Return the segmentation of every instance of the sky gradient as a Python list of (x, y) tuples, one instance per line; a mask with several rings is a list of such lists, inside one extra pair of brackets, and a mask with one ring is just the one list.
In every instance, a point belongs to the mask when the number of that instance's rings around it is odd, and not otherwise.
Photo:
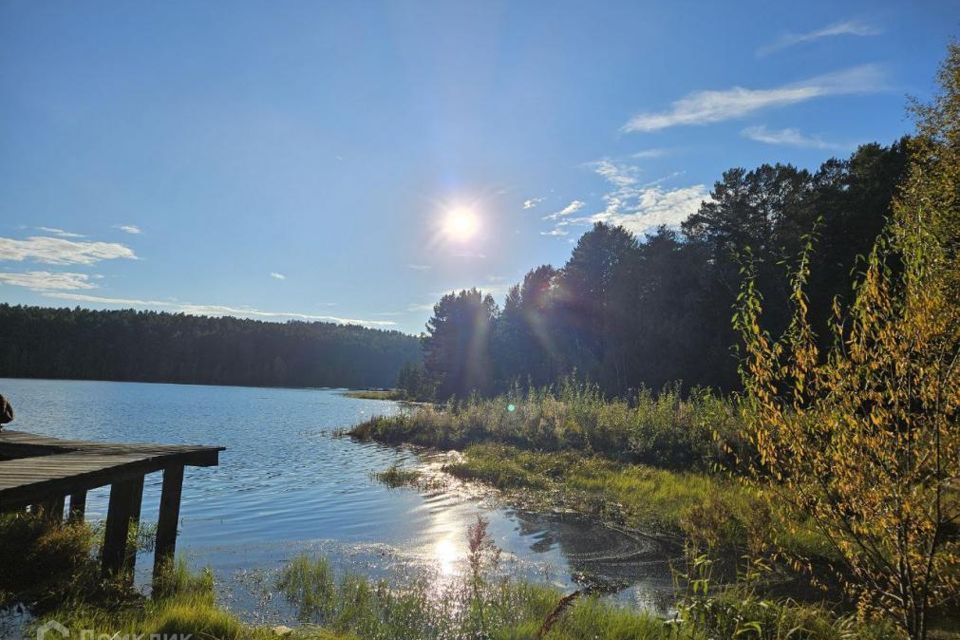
[[(637, 233), (686, 218), (727, 168), (779, 161), (813, 169), (831, 155), (846, 156), (861, 142), (889, 143), (913, 129), (905, 110), (907, 95), (928, 99), (948, 40), (960, 32), (960, 6), (953, 2), (752, 3), (618, 2), (36, 2), (0, 1), (0, 301), (40, 305), (151, 309), (261, 318), (349, 321), (419, 333), (440, 294), (475, 285), (501, 297), (529, 269), (544, 263), (563, 265), (576, 239), (595, 219), (618, 223)], [(450, 211), (471, 211), (471, 223), (451, 232)]]

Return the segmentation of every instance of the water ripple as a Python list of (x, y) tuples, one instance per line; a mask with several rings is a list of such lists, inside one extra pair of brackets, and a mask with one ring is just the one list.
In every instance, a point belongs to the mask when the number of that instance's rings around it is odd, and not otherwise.
[[(414, 452), (333, 436), (335, 431), (377, 414), (394, 414), (400, 407), (388, 401), (351, 399), (332, 389), (302, 390), (122, 383), (0, 379), (0, 388), (18, 410), (14, 428), (60, 437), (114, 441), (219, 444), (227, 447), (217, 468), (188, 468), (185, 479), (178, 550), (195, 566), (210, 566), (221, 579), (222, 597), (244, 610), (257, 604), (242, 594), (244, 580), (261, 571), (272, 572), (297, 553), (324, 553), (337, 565), (378, 575), (444, 569), (464, 555), (466, 531), (480, 512), (490, 520), (490, 531), (517, 574), (569, 587), (584, 574), (635, 585), (622, 596), (655, 607), (673, 587), (664, 550), (652, 542), (570, 516), (533, 514), (504, 509), (474, 493), (445, 490), (390, 489), (376, 482), (371, 475), (392, 465), (411, 466), (425, 464)], [(153, 474), (145, 482), (143, 519), (155, 520), (159, 502), (160, 474)], [(88, 494), (88, 518), (103, 518), (109, 492), (102, 488)], [(150, 563), (146, 557), (138, 565), (143, 581)], [(440, 458), (426, 461), (438, 466)]]

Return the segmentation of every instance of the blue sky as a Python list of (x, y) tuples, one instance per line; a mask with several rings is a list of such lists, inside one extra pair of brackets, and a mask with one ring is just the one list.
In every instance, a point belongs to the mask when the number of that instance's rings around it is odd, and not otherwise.
[(502, 2), (40, 2), (0, 1), (0, 300), (15, 303), (102, 308), (132, 307), (276, 319), (334, 319), (419, 333), (439, 294), (476, 285), (498, 296), (538, 263), (563, 264), (578, 236), (596, 219), (619, 223), (639, 233), (660, 223), (676, 224), (693, 210), (726, 168), (780, 161), (810, 167), (871, 140), (888, 143), (911, 130), (904, 96), (928, 97), (948, 40), (960, 32), (960, 11), (954, 2)]

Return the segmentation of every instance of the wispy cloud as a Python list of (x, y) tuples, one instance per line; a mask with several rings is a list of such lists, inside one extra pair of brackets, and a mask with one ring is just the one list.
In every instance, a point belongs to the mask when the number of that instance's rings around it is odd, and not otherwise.
[(828, 142), (817, 136), (804, 135), (799, 130), (792, 128), (787, 128), (776, 130), (767, 129), (765, 125), (758, 125), (745, 128), (741, 133), (745, 138), (766, 144), (792, 146), (796, 147), (822, 149), (840, 149), (849, 147), (849, 145), (844, 145)]
[(431, 269), (431, 265), (419, 264), (407, 264), (408, 268), (415, 271), (427, 271)]
[(539, 235), (547, 236), (560, 237), (568, 235), (569, 232), (564, 229), (560, 226), (558, 226), (551, 230), (547, 231), (541, 231)]
[(163, 301), (107, 297), (61, 292), (51, 292), (42, 294), (46, 297), (77, 302), (135, 308), (157, 309), (184, 313), (190, 315), (229, 316), (273, 320), (295, 320), (332, 322), (340, 324), (353, 324), (374, 327), (391, 327), (396, 325), (395, 321), (357, 319), (326, 315), (320, 315), (292, 312), (265, 311), (251, 307), (234, 307), (222, 305), (197, 304), (168, 301)]
[(876, 36), (882, 34), (882, 28), (857, 20), (848, 20), (834, 23), (812, 31), (800, 34), (788, 33), (783, 35), (772, 43), (759, 48), (756, 52), (758, 56), (765, 56), (780, 50), (818, 40), (824, 38), (842, 36)]
[(127, 246), (117, 243), (76, 241), (44, 236), (36, 236), (20, 240), (0, 237), (0, 261), (19, 261), (29, 260), (47, 264), (65, 265), (70, 264), (91, 265), (102, 260), (121, 259), (137, 259), (133, 251)]
[(435, 303), (432, 302), (428, 303), (411, 303), (407, 308), (407, 312), (413, 312), (432, 311), (434, 307)]
[(545, 216), (541, 219), (546, 220), (557, 220), (571, 215), (582, 209), (585, 205), (584, 201), (576, 200), (572, 200), (567, 206), (560, 210)]
[(697, 211), (702, 201), (709, 199), (709, 193), (705, 185), (698, 184), (674, 189), (665, 189), (659, 186), (644, 188), (639, 191), (633, 203), (625, 202), (615, 209), (608, 209), (592, 216), (590, 222), (603, 222), (622, 226), (637, 235), (653, 231), (661, 225), (676, 226)]
[(682, 125), (700, 125), (738, 118), (765, 109), (790, 105), (825, 96), (870, 93), (885, 89), (884, 73), (878, 65), (863, 65), (770, 89), (752, 89), (737, 87), (724, 90), (711, 90), (694, 92), (672, 103), (671, 108), (665, 111), (640, 113), (631, 118), (621, 129), (626, 132), (649, 132)]
[(135, 225), (115, 225), (114, 229), (115, 228), (120, 230), (126, 233), (131, 234), (137, 235), (142, 233), (142, 229)]
[(546, 199), (543, 197), (534, 197), (536, 198), (531, 198), (524, 201), (522, 207), (525, 210), (527, 210), (535, 207)]
[(585, 165), (596, 173), (600, 175), (610, 183), (618, 187), (624, 187), (635, 185), (639, 179), (640, 169), (636, 166), (615, 162), (609, 159), (603, 159), (598, 161), (589, 163)]
[(661, 157), (667, 154), (667, 149), (655, 148), (651, 148), (638, 151), (631, 154), (631, 157), (637, 159), (648, 159)]
[(284, 274), (276, 272), (270, 272), (269, 276), (272, 278), (279, 280), (284, 280), (287, 278)]
[(82, 234), (74, 233), (58, 228), (40, 226), (35, 228), (40, 231), (61, 237), (68, 238), (81, 238), (86, 237)]
[[(620, 162), (606, 159), (591, 164), (594, 171), (612, 187), (602, 198), (605, 204), (605, 209), (589, 216), (567, 220), (571, 224), (590, 225), (598, 221), (621, 226), (638, 235), (651, 231), (662, 225), (677, 226), (699, 208), (701, 202), (709, 198), (709, 193), (705, 185), (699, 184), (670, 189), (661, 185), (683, 174), (678, 172), (644, 183), (640, 183), (638, 167)], [(558, 228), (553, 231), (564, 231)]]
[(59, 291), (96, 289), (97, 285), (90, 281), (90, 277), (86, 274), (65, 272), (59, 273), (44, 271), (31, 271), (27, 272), (0, 272), (0, 284), (24, 287), (33, 291)]

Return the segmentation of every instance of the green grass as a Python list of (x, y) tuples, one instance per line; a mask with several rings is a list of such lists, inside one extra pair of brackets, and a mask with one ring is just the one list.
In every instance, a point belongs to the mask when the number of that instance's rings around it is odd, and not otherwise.
[(73, 630), (88, 630), (100, 638), (103, 633), (106, 637), (145, 634), (192, 634), (197, 638), (207, 637), (228, 640), (238, 640), (242, 638), (266, 638), (270, 635), (264, 630), (258, 630), (246, 626), (230, 613), (216, 606), (214, 600), (214, 585), (212, 575), (207, 571), (196, 574), (189, 573), (183, 564), (178, 564), (163, 578), (170, 596), (151, 600), (133, 596), (120, 600), (105, 599), (95, 594), (76, 594), (60, 603), (59, 607), (43, 616), (37, 623), (53, 619)]
[(514, 392), (493, 398), (473, 397), (463, 402), (436, 407), (427, 405), (392, 417), (375, 417), (353, 428), (350, 433), (353, 437), (397, 444), (407, 443), (443, 449), (462, 449), (472, 444), (497, 442), (531, 450), (586, 452), (616, 460), (676, 469), (708, 469), (717, 464), (730, 462), (726, 447), (744, 448), (738, 436), (741, 417), (734, 403), (697, 389), (684, 399), (676, 387), (668, 387), (658, 394), (642, 391), (627, 399), (607, 399), (593, 386), (564, 383), (558, 387)]
[[(296, 607), (301, 622), (289, 637), (293, 640), (464, 640), (477, 638), (533, 640), (563, 595), (553, 588), (524, 582), (483, 577), (478, 591), (468, 577), (443, 588), (439, 594), (427, 581), (399, 586), (350, 574), (335, 576), (325, 559), (302, 556), (293, 560), (279, 577), (280, 592)], [(580, 598), (562, 612), (544, 638), (551, 640), (579, 640), (587, 637), (600, 640), (705, 640), (713, 638), (744, 638), (750, 640), (875, 640), (897, 638), (890, 627), (860, 623), (851, 618), (837, 615), (825, 607), (757, 599), (740, 591), (727, 591), (718, 595), (684, 600), (675, 619), (668, 620), (588, 595)], [(188, 585), (167, 598), (118, 609), (106, 609), (88, 605), (65, 606), (37, 622), (54, 618), (71, 629), (88, 630), (98, 636), (117, 637), (158, 634), (188, 634), (206, 640), (265, 640), (276, 637), (269, 628), (248, 625), (214, 604), (212, 585), (207, 574), (187, 577)]]
[[(304, 626), (297, 632), (308, 638), (311, 629), (371, 640), (428, 640), (485, 638), (508, 639), (534, 639), (565, 594), (551, 587), (495, 577), (489, 564), (479, 573), (468, 572), (442, 588), (423, 581), (399, 586), (350, 574), (335, 576), (327, 560), (319, 557), (299, 556), (288, 565), (278, 580), (279, 591), (293, 603)], [(744, 638), (750, 640), (878, 640), (898, 637), (889, 626), (859, 623), (853, 618), (837, 615), (827, 607), (756, 598), (748, 589), (739, 587), (709, 595), (689, 593), (679, 603), (677, 616), (669, 620), (590, 595), (583, 595), (558, 613), (555, 623), (543, 637), (552, 640), (608, 639), (619, 640), (707, 640), (713, 638)]]
[(359, 439), (465, 451), (464, 460), (444, 469), (458, 478), (480, 481), (507, 492), (512, 500), (532, 508), (564, 508), (591, 515), (682, 544), (688, 542), (735, 557), (745, 553), (760, 553), (778, 545), (790, 552), (829, 559), (833, 552), (801, 517), (782, 522), (784, 515), (760, 495), (720, 469), (733, 467), (734, 451), (739, 458), (749, 455), (749, 448), (740, 436), (741, 416), (737, 403), (696, 389), (684, 399), (675, 385), (656, 395), (644, 390), (625, 400), (604, 398), (594, 386), (564, 383), (555, 388), (515, 392), (489, 399), (475, 397), (441, 407), (425, 406), (390, 417), (375, 417), (354, 427), (348, 434)]
[(403, 391), (395, 389), (369, 389), (365, 390), (350, 390), (343, 392), (344, 396), (357, 399), (386, 400), (403, 400), (404, 396)]
[(422, 475), (419, 470), (403, 468), (395, 465), (381, 472), (375, 473), (374, 476), (378, 481), (388, 486), (393, 488), (405, 486), (416, 486)]
[[(766, 501), (735, 480), (725, 476), (673, 471), (615, 461), (598, 456), (566, 452), (525, 451), (499, 443), (468, 446), (463, 461), (447, 465), (444, 469), (458, 478), (481, 481), (505, 491), (510, 499), (532, 509), (564, 508), (569, 509), (682, 544), (683, 540), (696, 542), (701, 547), (722, 550), (755, 548), (775, 533), (771, 531), (772, 514)], [(799, 551), (829, 553), (816, 540), (797, 532), (787, 543)]]
[[(506, 578), (498, 570), (499, 554), (490, 547), (483, 528), (473, 530), (468, 538), (472, 561), (466, 562), (462, 574), (443, 586), (425, 579), (395, 585), (349, 573), (337, 575), (323, 557), (298, 556), (284, 568), (277, 582), (277, 590), (294, 608), (300, 623), (289, 637), (293, 640), (403, 640), (534, 639), (564, 595), (554, 588)], [(821, 607), (758, 599), (740, 589), (707, 595), (686, 594), (678, 603), (678, 616), (666, 621), (650, 613), (619, 605), (587, 594), (559, 612), (545, 638), (552, 640), (606, 639), (693, 640), (735, 637), (762, 640), (870, 640), (895, 637), (889, 630), (861, 624)], [(83, 637), (161, 637), (181, 634), (204, 640), (265, 640), (276, 637), (270, 628), (250, 625), (215, 603), (214, 580), (209, 570), (191, 574), (181, 562), (161, 574), (162, 594), (150, 600), (129, 591), (121, 596), (100, 589), (86, 590), (63, 584), (50, 592), (58, 594), (56, 606), (39, 612), (34, 627), (54, 619)], [(47, 569), (61, 565), (70, 568), (55, 579), (66, 583), (91, 561), (91, 531), (80, 526), (50, 526), (29, 518), (5, 518), (6, 526), (0, 530), (0, 549), (5, 550), (4, 584), (13, 596), (33, 588), (34, 576), (15, 557), (39, 563)], [(39, 534), (32, 539), (23, 532)]]

